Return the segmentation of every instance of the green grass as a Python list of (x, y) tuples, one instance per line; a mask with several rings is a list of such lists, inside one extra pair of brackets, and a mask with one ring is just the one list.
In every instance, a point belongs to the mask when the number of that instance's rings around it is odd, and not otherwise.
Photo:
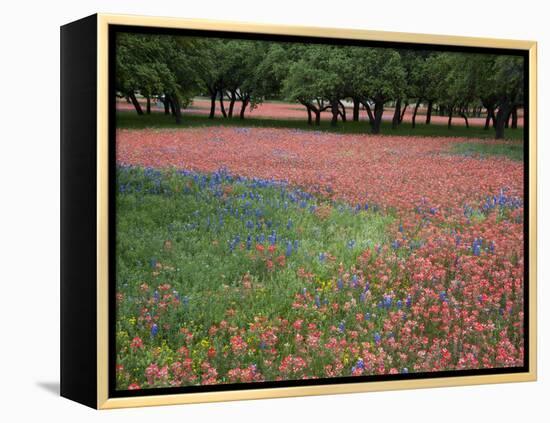
[(470, 155), (482, 157), (489, 156), (504, 156), (512, 160), (519, 161), (524, 161), (524, 147), (523, 143), (511, 142), (490, 143), (478, 142), (476, 143), (460, 143), (453, 146), (453, 152), (457, 154), (466, 155)]
[[(149, 128), (179, 128), (217, 126), (276, 128), (286, 128), (306, 130), (319, 130), (340, 133), (362, 134), (369, 133), (370, 129), (367, 121), (358, 121), (339, 122), (337, 127), (332, 127), (329, 121), (322, 121), (320, 126), (308, 125), (304, 111), (304, 119), (281, 119), (249, 118), (242, 120), (238, 118), (226, 119), (218, 117), (209, 120), (207, 116), (197, 115), (183, 115), (181, 124), (177, 125), (173, 117), (160, 112), (153, 112), (149, 115), (138, 116), (134, 111), (117, 111), (117, 128), (124, 128), (140, 129)], [(391, 122), (382, 122), (381, 135), (438, 137), (494, 138), (495, 133), (493, 129), (485, 130), (480, 127), (472, 126), (468, 128), (458, 124), (449, 129), (446, 125), (434, 124), (427, 125), (418, 123), (414, 129), (410, 123), (403, 123), (393, 130), (391, 126)], [(505, 136), (507, 140), (523, 140), (523, 128), (518, 129), (505, 129)]]
[[(292, 317), (296, 312), (292, 309), (295, 294), (300, 293), (307, 284), (296, 273), (301, 268), (315, 274), (319, 283), (329, 280), (341, 263), (346, 269), (356, 262), (358, 255), (368, 247), (388, 243), (387, 227), (395, 218), (372, 210), (359, 212), (347, 205), (329, 202), (296, 189), (268, 182), (258, 182), (215, 176), (185, 176), (173, 171), (146, 171), (138, 169), (124, 169), (118, 171), (117, 221), (117, 290), (132, 298), (139, 297), (140, 280), (156, 284), (169, 283), (175, 291), (189, 299), (189, 307), (170, 317), (174, 329), (185, 323), (199, 332), (224, 319), (227, 309), (239, 308), (239, 324), (246, 325), (257, 315), (273, 318), (280, 316)], [(130, 330), (123, 317), (139, 315), (140, 311), (131, 309), (132, 303), (119, 306), (119, 330)], [(256, 288), (251, 295), (243, 296), (242, 281), (248, 273)], [(276, 235), (275, 252), (267, 253), (272, 233)], [(269, 270), (266, 259), (274, 261), (274, 268)], [(265, 247), (265, 253), (257, 252), (257, 244)], [(277, 264), (277, 257), (283, 256), (285, 265)], [(338, 257), (338, 261), (331, 261), (328, 254)], [(327, 254), (327, 258), (321, 258), (319, 254)], [(319, 210), (327, 214), (320, 217)], [(171, 248), (165, 248), (167, 240)], [(252, 241), (247, 245), (248, 235)], [(287, 250), (289, 242), (293, 248)]]

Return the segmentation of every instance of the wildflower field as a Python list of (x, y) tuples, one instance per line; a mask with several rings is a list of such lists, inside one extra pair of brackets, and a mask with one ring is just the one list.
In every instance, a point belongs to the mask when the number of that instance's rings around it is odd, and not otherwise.
[(523, 366), (524, 354), (523, 162), (501, 154), (481, 154), (467, 146), (481, 144), (497, 149), (522, 143), (458, 138), (397, 137), (267, 128), (243, 128), (218, 126), (181, 129), (117, 129), (116, 264), (116, 389), (128, 389), (374, 375)]

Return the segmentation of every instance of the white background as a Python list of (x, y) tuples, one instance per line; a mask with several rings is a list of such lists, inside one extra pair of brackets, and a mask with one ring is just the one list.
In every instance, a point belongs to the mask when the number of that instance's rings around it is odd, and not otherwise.
[[(550, 45), (548, 15), (543, 1), (446, 1), (394, 0), (376, 2), (370, 1), (241, 0), (169, 1), (165, 0), (71, 1), (8, 1), (2, 2), (0, 32), (0, 149), (1, 228), (0, 257), (0, 420), (5, 422), (42, 420), (107, 421), (201, 421), (277, 422), (284, 421), (395, 421), (492, 422), (547, 421), (550, 417), (550, 366), (548, 359), (550, 293), (546, 285), (549, 273), (548, 246), (549, 226), (544, 217), (548, 209), (548, 171), (542, 168), (548, 163), (549, 95), (546, 76), (550, 74)], [(96, 12), (104, 12), (288, 24), (537, 40), (539, 44), (539, 164), (539, 320), (539, 382), (531, 383), (376, 393), (148, 408), (97, 412), (58, 397), (59, 311), (59, 25)]]

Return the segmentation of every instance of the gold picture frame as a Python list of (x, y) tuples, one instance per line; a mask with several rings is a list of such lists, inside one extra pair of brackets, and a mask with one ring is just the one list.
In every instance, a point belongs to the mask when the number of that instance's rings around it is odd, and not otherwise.
[[(537, 44), (533, 41), (524, 41), (484, 38), (346, 29), (256, 24), (207, 20), (101, 14), (94, 15), (96, 43), (96, 111), (95, 124), (96, 134), (95, 205), (95, 297), (95, 340), (96, 350), (94, 368), (96, 375), (95, 402), (88, 392), (85, 400), (72, 394), (72, 390), (85, 388), (62, 387), (62, 395), (99, 409), (240, 400), (378, 391), (534, 381), (537, 377), (537, 308), (537, 265), (536, 260), (537, 242)], [(338, 384), (233, 390), (209, 392), (118, 397), (109, 397), (109, 208), (109, 31), (111, 25), (137, 26), (150, 28), (203, 30), (306, 37), (405, 43), (521, 50), (528, 53), (529, 73), (529, 154), (528, 163), (529, 193), (529, 224), (528, 228), (529, 246), (528, 302), (529, 306), (528, 338), (529, 368), (527, 372), (468, 376), (461, 376)], [(70, 311), (65, 311), (68, 319)]]

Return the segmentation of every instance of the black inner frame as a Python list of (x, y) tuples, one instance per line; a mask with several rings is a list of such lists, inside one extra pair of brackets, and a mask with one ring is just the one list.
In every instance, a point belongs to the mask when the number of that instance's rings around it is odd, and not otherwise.
[[(436, 45), (399, 42), (359, 40), (250, 33), (204, 30), (161, 28), (124, 25), (109, 25), (108, 30), (108, 99), (109, 157), (108, 170), (109, 178), (108, 227), (109, 237), (108, 270), (109, 274), (108, 293), (109, 300), (108, 309), (108, 398), (207, 392), (217, 392), (266, 388), (291, 387), (344, 384), (351, 383), (473, 376), (520, 373), (529, 372), (529, 204), (529, 54), (529, 50)], [(268, 41), (392, 48), (420, 50), (509, 55), (522, 57), (524, 65), (524, 120), (523, 124), (524, 142), (524, 274), (524, 365), (520, 367), (423, 372), (391, 375), (373, 375), (324, 378), (304, 380), (292, 380), (245, 383), (189, 386), (181, 387), (152, 388), (136, 390), (116, 390), (116, 345), (115, 341), (116, 291), (116, 187), (116, 104), (115, 74), (116, 70), (116, 34), (129, 32), (147, 34), (258, 40)]]

